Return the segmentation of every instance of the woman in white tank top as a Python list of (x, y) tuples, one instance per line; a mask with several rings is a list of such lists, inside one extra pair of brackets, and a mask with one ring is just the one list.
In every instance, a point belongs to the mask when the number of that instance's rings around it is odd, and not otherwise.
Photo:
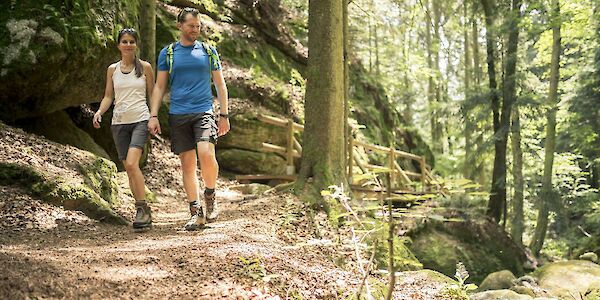
[(114, 93), (114, 105), (111, 129), (119, 157), (125, 167), (129, 180), (130, 188), (135, 199), (136, 215), (133, 225), (135, 229), (149, 228), (152, 223), (151, 211), (145, 200), (145, 187), (144, 178), (139, 166), (140, 159), (142, 154), (144, 145), (148, 138), (147, 124), (150, 117), (147, 101), (154, 85), (154, 74), (150, 64), (137, 58), (136, 53), (138, 38), (137, 32), (131, 28), (121, 29), (118, 35), (118, 48), (121, 54), (121, 60), (109, 66), (107, 72), (105, 93), (98, 110), (94, 115), (93, 124), (95, 128), (99, 128), (102, 120), (102, 116), (110, 107), (113, 102)]

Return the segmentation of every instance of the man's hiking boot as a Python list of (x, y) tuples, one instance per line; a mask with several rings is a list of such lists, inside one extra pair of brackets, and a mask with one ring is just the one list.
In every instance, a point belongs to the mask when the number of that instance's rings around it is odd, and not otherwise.
[(219, 213), (217, 202), (215, 198), (216, 193), (214, 192), (211, 194), (204, 194), (204, 196), (206, 204), (206, 214), (207, 214), (206, 218), (208, 223), (210, 223), (216, 221), (218, 217)]
[(143, 229), (151, 227), (152, 223), (151, 209), (145, 201), (136, 201), (135, 205), (136, 209), (136, 215), (135, 219), (133, 223), (133, 228), (136, 229)]
[(193, 231), (198, 230), (203, 228), (206, 223), (206, 219), (202, 208), (198, 201), (194, 201), (189, 203), (190, 207), (191, 218), (190, 219), (185, 225), (185, 230), (189, 231)]

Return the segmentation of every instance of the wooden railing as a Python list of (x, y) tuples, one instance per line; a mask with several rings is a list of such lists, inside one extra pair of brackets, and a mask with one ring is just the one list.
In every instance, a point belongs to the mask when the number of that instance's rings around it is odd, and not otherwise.
[[(427, 165), (424, 157), (420, 156), (390, 147), (386, 147), (362, 142), (351, 137), (349, 140), (349, 148), (352, 154), (348, 159), (348, 177), (351, 183), (355, 166), (359, 168), (364, 174), (372, 170), (377, 170), (377, 172), (390, 172), (390, 189), (413, 187), (420, 183), (422, 192), (428, 191), (432, 186), (436, 186), (440, 190), (431, 174), (430, 167)], [(294, 175), (296, 171), (294, 165), (294, 158), (298, 158), (302, 156), (302, 147), (298, 140), (294, 136), (296, 132), (304, 132), (304, 126), (289, 119), (284, 119), (266, 115), (258, 115), (258, 120), (265, 123), (285, 128), (286, 130), (286, 144), (285, 146), (262, 142), (262, 151), (277, 153), (283, 155), (286, 159), (286, 175)], [(372, 151), (387, 154), (387, 164), (384, 166), (374, 165), (361, 159), (357, 149), (362, 148), (366, 151)], [(420, 172), (414, 172), (402, 169), (397, 159), (406, 159), (418, 162)]]
[[(429, 167), (426, 162), (424, 157), (416, 155), (390, 147), (386, 147), (378, 145), (369, 144), (358, 141), (351, 137), (349, 141), (349, 149), (352, 149), (352, 157), (348, 157), (348, 177), (350, 182), (353, 182), (354, 168), (355, 164), (364, 173), (374, 170), (378, 172), (390, 173), (390, 189), (397, 189), (401, 187), (414, 187), (416, 183), (413, 179), (417, 179), (420, 182), (422, 191), (427, 191), (433, 180)], [(364, 161), (355, 149), (362, 148), (366, 151), (379, 152), (377, 153), (387, 154), (387, 162), (384, 166), (374, 165)], [(399, 158), (418, 162), (420, 171), (419, 173), (402, 169), (398, 161)]]
[(304, 126), (296, 123), (291, 120), (287, 120), (275, 117), (264, 115), (259, 115), (258, 119), (263, 122), (277, 126), (286, 128), (286, 145), (285, 147), (262, 142), (262, 149), (266, 152), (271, 152), (278, 153), (286, 157), (286, 175), (291, 175), (295, 174), (294, 158), (299, 158), (302, 154), (302, 146), (294, 136), (296, 131), (303, 132)]

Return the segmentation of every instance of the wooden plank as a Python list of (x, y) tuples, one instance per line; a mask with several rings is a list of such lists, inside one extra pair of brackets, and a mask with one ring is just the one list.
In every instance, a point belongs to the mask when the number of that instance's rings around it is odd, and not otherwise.
[(406, 175), (412, 177), (417, 178), (421, 178), (421, 174), (419, 173), (408, 171), (404, 171)]
[[(377, 145), (369, 144), (358, 141), (353, 142), (357, 146), (363, 147), (363, 148), (371, 150), (382, 153), (386, 153), (390, 151), (390, 148)], [(394, 154), (400, 157), (412, 159), (417, 161), (421, 159), (421, 157), (410, 153), (395, 149)]]
[[(286, 148), (284, 147), (279, 146), (267, 143), (262, 143), (262, 150), (268, 152), (272, 152), (280, 154), (286, 156)], [(294, 149), (293, 153), (293, 157), (298, 158), (300, 157), (300, 154), (296, 151)]]
[(275, 175), (257, 174), (254, 174), (250, 175), (236, 175), (235, 178), (237, 180), (265, 180), (276, 179), (292, 181), (296, 180), (297, 176), (295, 175)]
[(400, 179), (401, 177), (405, 182), (409, 184), (413, 182), (412, 181), (407, 175), (405, 172), (400, 166), (397, 162), (394, 162), (394, 164), (400, 175)]
[[(276, 117), (260, 114), (262, 115), (258, 115), (258, 119), (263, 122), (274, 125), (282, 127), (286, 127), (288, 122), (287, 120)], [(295, 130), (302, 131), (304, 130), (304, 126), (296, 123), (292, 123), (294, 124), (293, 126)]]
[(301, 156), (302, 152), (302, 147), (298, 140), (294, 137), (293, 140), (294, 146), (296, 151), (297, 150), (300, 154)]

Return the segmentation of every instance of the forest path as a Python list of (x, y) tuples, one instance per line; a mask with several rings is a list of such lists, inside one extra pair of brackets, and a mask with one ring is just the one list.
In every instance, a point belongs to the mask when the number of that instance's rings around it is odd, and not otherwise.
[[(5, 214), (0, 216), (0, 299), (56, 298), (183, 299), (332, 299), (345, 298), (355, 292), (362, 281), (354, 266), (351, 250), (341, 255), (347, 263), (343, 268), (334, 264), (334, 258), (340, 258), (340, 248), (318, 243), (306, 214), (307, 208), (294, 196), (287, 194), (276, 194), (248, 197), (230, 188), (235, 182), (219, 179), (218, 197), (221, 209), (220, 219), (202, 231), (188, 232), (181, 230), (189, 215), (177, 169), (177, 158), (168, 152), (167, 145), (154, 144), (153, 157), (144, 169), (150, 189), (156, 192), (159, 201), (152, 204), (154, 225), (150, 231), (136, 232), (129, 226), (115, 226), (91, 220), (79, 212), (65, 211), (61, 208), (49, 205), (28, 195), (20, 187), (0, 186), (0, 203)], [(434, 299), (440, 287), (428, 285), (425, 279), (405, 275), (397, 286), (395, 299)], [(133, 217), (133, 199), (125, 193), (126, 177), (119, 174), (123, 206), (119, 208), (123, 215)], [(325, 216), (317, 216), (319, 223), (325, 223)]]

